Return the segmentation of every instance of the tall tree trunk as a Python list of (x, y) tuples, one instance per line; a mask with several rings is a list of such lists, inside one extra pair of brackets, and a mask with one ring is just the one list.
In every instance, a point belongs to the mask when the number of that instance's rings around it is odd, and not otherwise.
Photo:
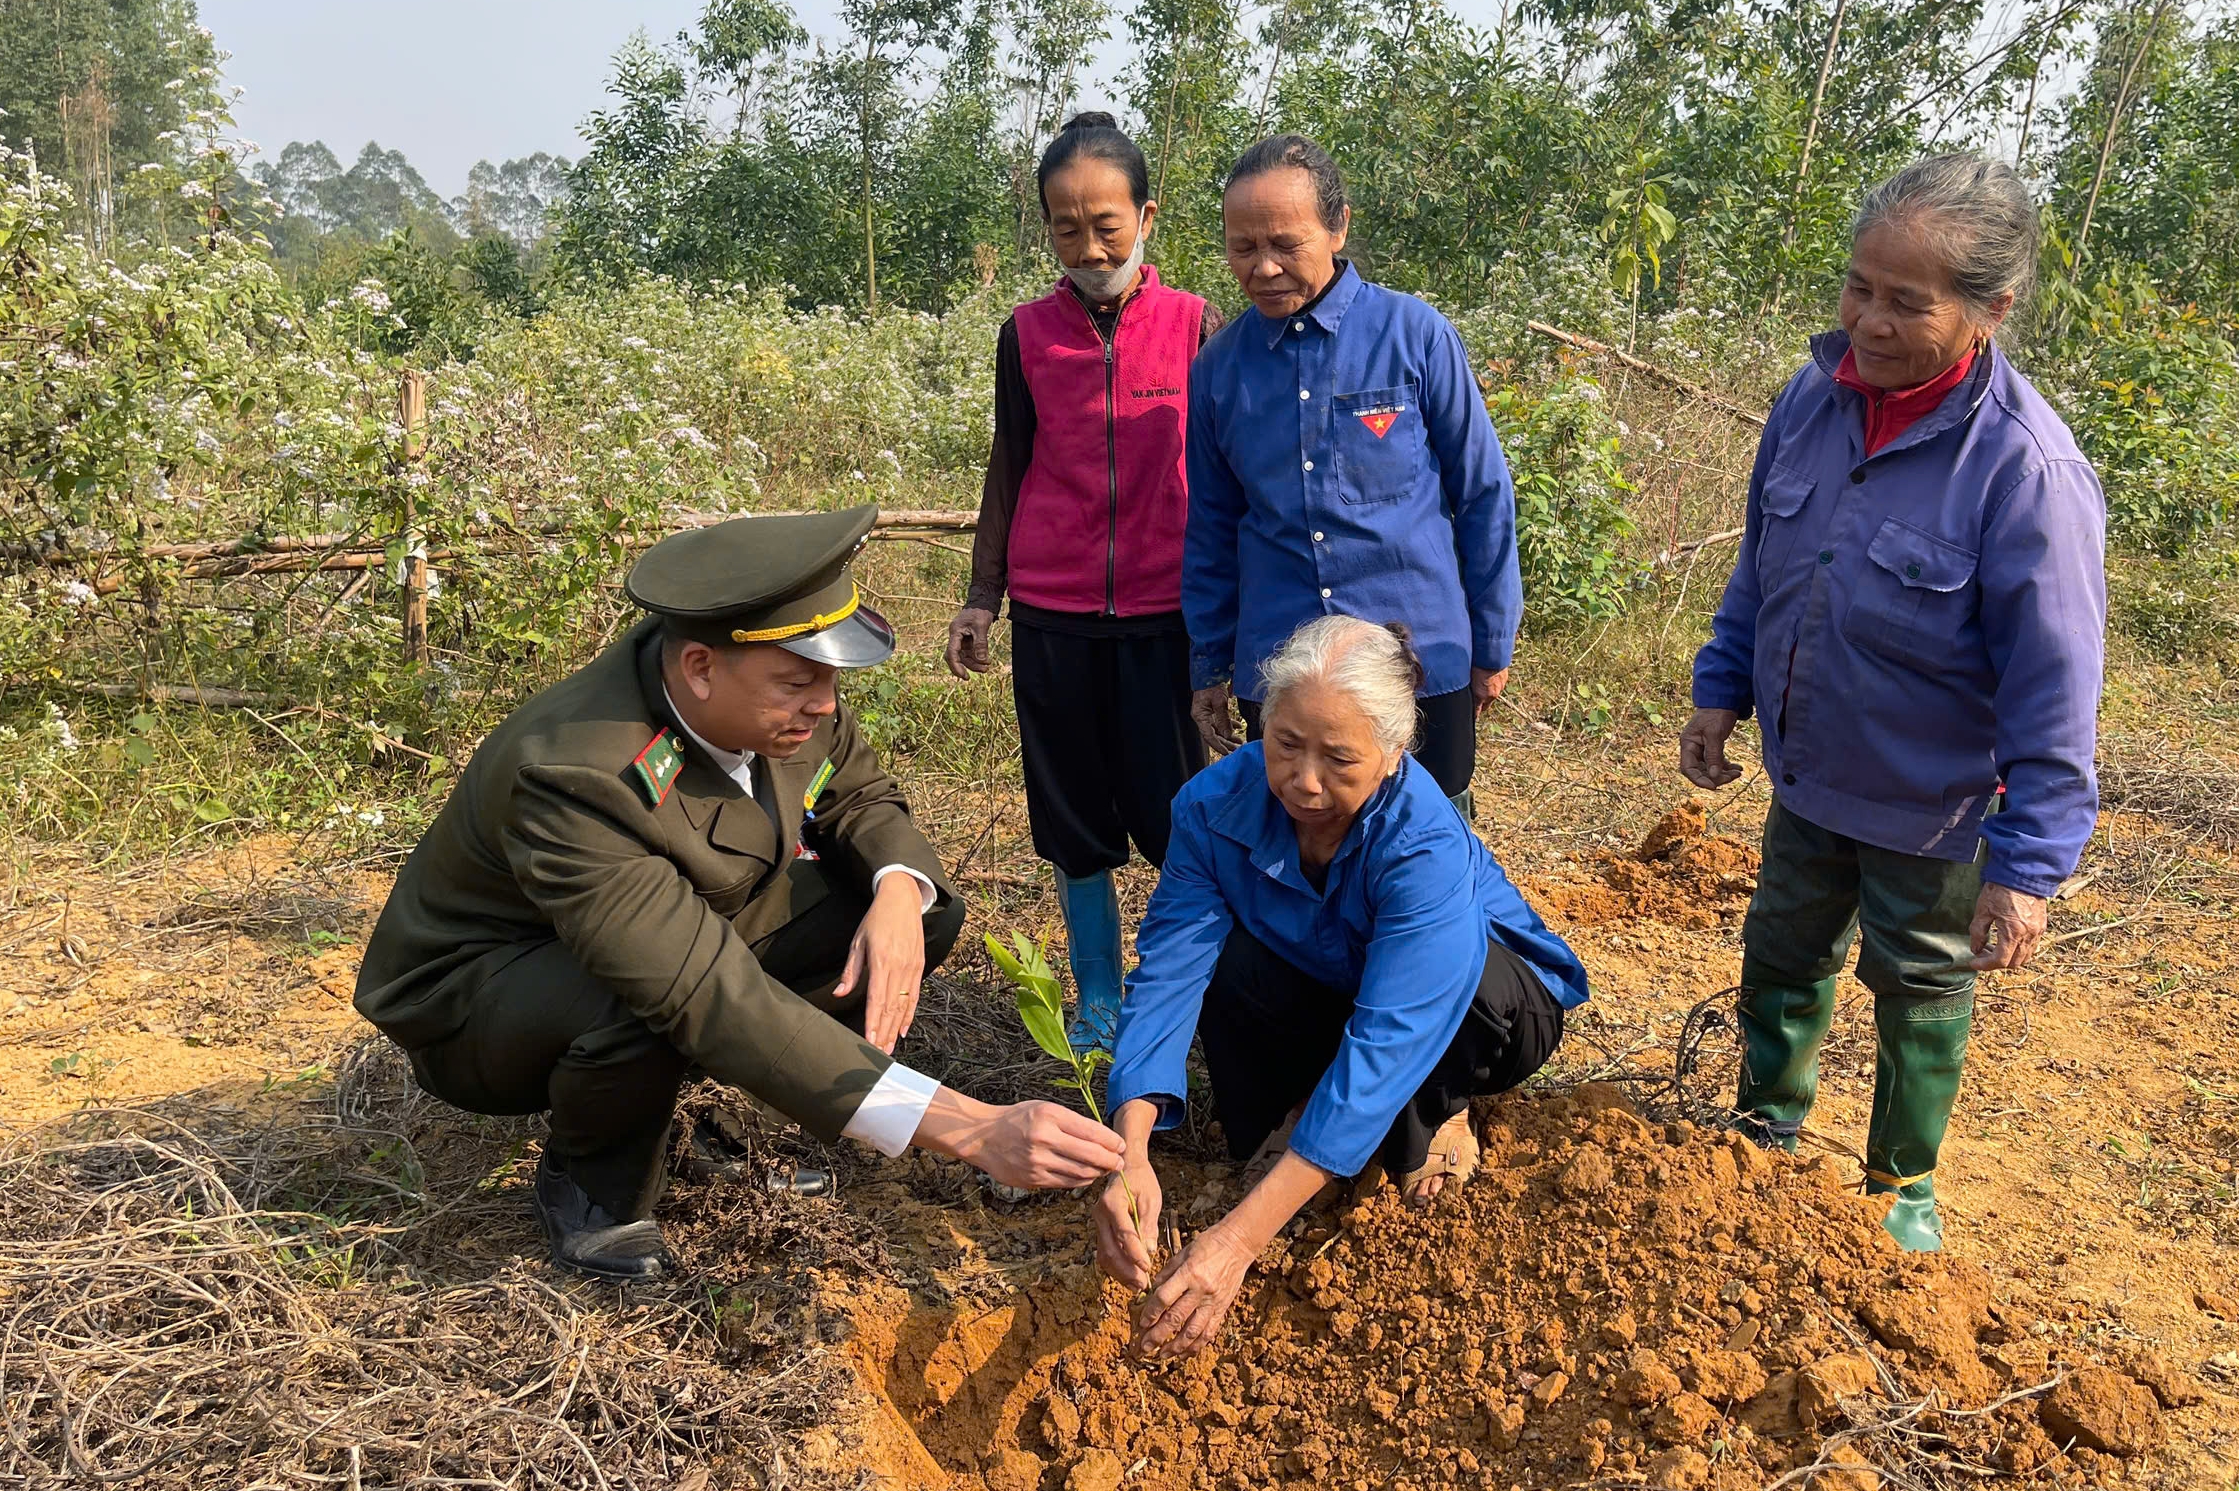
[(1178, 43), (1171, 55), (1171, 75), (1162, 131), (1157, 185), (1154, 200), (1164, 201), (1168, 167), (1172, 157), (1173, 131), (1178, 93), (1190, 37), (1189, 23), (1185, 24)]
[(2032, 76), (2026, 99), (2015, 156), (2016, 169), (2026, 169), (2026, 152), (2034, 116), (2034, 104), (2041, 77), (2043, 58), (2041, 52), (2033, 67)]
[(1273, 91), (1277, 81), (1286, 45), (1291, 7), (1290, 0), (1285, 0), (1275, 23), (1275, 39), (1273, 55), (1256, 122), (1257, 132), (1264, 134)]
[(862, 82), (860, 122), (861, 180), (867, 280), (867, 308), (874, 313), (877, 308), (877, 292), (873, 196), (872, 191), (872, 83), (875, 52), (873, 43), (866, 38), (866, 53)]
[(1768, 308), (1777, 311), (1784, 295), (1786, 270), (1785, 251), (1793, 246), (1799, 227), (1803, 196), (1822, 111), (1826, 87), (1839, 46), (1848, 0), (1836, 0), (1808, 115), (1806, 135), (1800, 153), (1796, 174), (1791, 190), (1791, 202), (1781, 240), (1782, 258), (1776, 271)]
[(1810, 162), (1820, 122), (1826, 86), (1839, 48), (1839, 41), (1849, 0), (1837, 0), (1815, 86), (1807, 123), (1807, 131), (1799, 158), (1795, 182), (1792, 189), (1792, 206), (1783, 244), (1793, 243), (1802, 194), (1807, 181)]
[(2121, 121), (2132, 99), (2133, 88), (2156, 31), (2169, 6), (2170, 0), (2160, 0), (2145, 25), (2137, 47), (2122, 75), (2103, 136), (2083, 216), (2076, 239), (2075, 255), (2078, 268), (2083, 263), (2096, 207), (2111, 160)]

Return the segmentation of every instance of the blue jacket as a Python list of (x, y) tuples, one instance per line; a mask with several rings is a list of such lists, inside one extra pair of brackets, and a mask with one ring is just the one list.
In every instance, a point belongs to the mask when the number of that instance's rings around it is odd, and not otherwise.
[[(2073, 870), (2096, 822), (2095, 726), (2102, 681), (2105, 618), (2104, 503), (2098, 479), (2062, 421), (1994, 345), (1938, 408), (1872, 457), (1864, 456), (1862, 396), (1833, 381), (1849, 339), (1838, 331), (1813, 340), (1813, 361), (1793, 378), (1772, 408), (1751, 479), (1743, 545), (1693, 678), (1696, 706), (1762, 713), (1763, 762), (1783, 805), (1814, 825), (1890, 850), (1964, 862), (1987, 840), (1986, 879), (2029, 894), (2048, 897)], [(1999, 782), (2008, 790), (2003, 812), (1984, 818)]]
[(1317, 304), (1295, 318), (1242, 314), (1204, 346), (1192, 367), (1186, 447), (1190, 502), (1183, 557), (1182, 607), (1192, 642), (1192, 688), (1233, 680), (1239, 697), (1258, 699), (1260, 663), (1303, 622), (1331, 612), (1409, 624), (1424, 664), (1426, 696), (1465, 688), (1472, 668), (1509, 667), (1522, 607), (1512, 481), (1459, 336), (1443, 316), (1419, 299), (1364, 282), (1348, 264)]
[(1185, 1065), (1207, 985), (1230, 930), (1239, 925), (1315, 981), (1359, 993), (1340, 1048), (1294, 1131), (1291, 1148), (1334, 1176), (1358, 1174), (1454, 1038), (1481, 979), (1491, 937), (1528, 963), (1566, 1010), (1588, 998), (1585, 970), (1566, 944), (1543, 924), (1426, 772), (1410, 757), (1361, 809), (1316, 893), (1300, 870), (1293, 822), (1267, 786), (1262, 747), (1246, 745), (1196, 775), (1174, 799), (1172, 839), (1136, 944), (1141, 964), (1128, 981), (1107, 1092), (1109, 1110), (1140, 1097), (1159, 1103), (1159, 1128), (1180, 1122), (1187, 1092)]

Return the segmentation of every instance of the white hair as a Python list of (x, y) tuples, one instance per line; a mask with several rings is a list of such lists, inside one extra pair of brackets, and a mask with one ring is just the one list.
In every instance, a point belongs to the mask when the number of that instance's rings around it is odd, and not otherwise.
[(1852, 245), (1876, 228), (1888, 224), (1919, 233), (1943, 260), (1957, 293), (1973, 318), (1986, 324), (2028, 299), (2034, 283), (2039, 252), (2039, 217), (2025, 182), (2011, 166), (1973, 153), (1958, 152), (1923, 158), (1907, 166), (1866, 192), (1853, 222)]
[(1322, 684), (1343, 693), (1361, 709), (1380, 748), (1388, 752), (1411, 746), (1417, 730), (1416, 692), (1421, 680), (1421, 667), (1403, 630), (1378, 625), (1353, 616), (1338, 614), (1317, 618), (1301, 626), (1262, 664), (1263, 712), (1270, 715), (1285, 695), (1306, 684)]

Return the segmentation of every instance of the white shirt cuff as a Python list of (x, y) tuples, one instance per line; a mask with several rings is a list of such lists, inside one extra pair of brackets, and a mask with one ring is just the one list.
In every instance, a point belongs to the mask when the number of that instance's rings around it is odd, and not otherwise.
[(921, 915), (932, 911), (937, 899), (937, 893), (933, 884), (927, 877), (913, 868), (899, 864), (892, 864), (875, 871), (872, 881), (872, 890), (875, 897), (881, 881), (895, 873), (907, 874), (918, 883), (921, 894)]
[(842, 1131), (842, 1135), (872, 1147), (888, 1157), (899, 1157), (910, 1145), (940, 1084), (906, 1065), (895, 1063), (886, 1069)]

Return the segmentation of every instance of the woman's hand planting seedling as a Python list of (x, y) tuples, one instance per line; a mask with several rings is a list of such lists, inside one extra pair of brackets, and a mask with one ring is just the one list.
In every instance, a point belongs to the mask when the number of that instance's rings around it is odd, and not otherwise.
[[(1092, 1119), (1104, 1122), (1094, 1091), (1094, 1076), (1099, 1067), (1112, 1061), (1111, 1053), (1095, 1047), (1076, 1054), (1066, 1038), (1062, 986), (1047, 959), (1045, 947), (1013, 931), (1013, 948), (1006, 949), (993, 934), (985, 934), (985, 944), (994, 963), (1015, 987), (1018, 1012), (1028, 1033), (1043, 1051), (1066, 1066), (1069, 1075), (1053, 1084), (1078, 1091)], [(1123, 1170), (1117, 1176), (1127, 1195), (1131, 1218), (1139, 1236), (1141, 1227), (1140, 1210), (1133, 1187)]]

